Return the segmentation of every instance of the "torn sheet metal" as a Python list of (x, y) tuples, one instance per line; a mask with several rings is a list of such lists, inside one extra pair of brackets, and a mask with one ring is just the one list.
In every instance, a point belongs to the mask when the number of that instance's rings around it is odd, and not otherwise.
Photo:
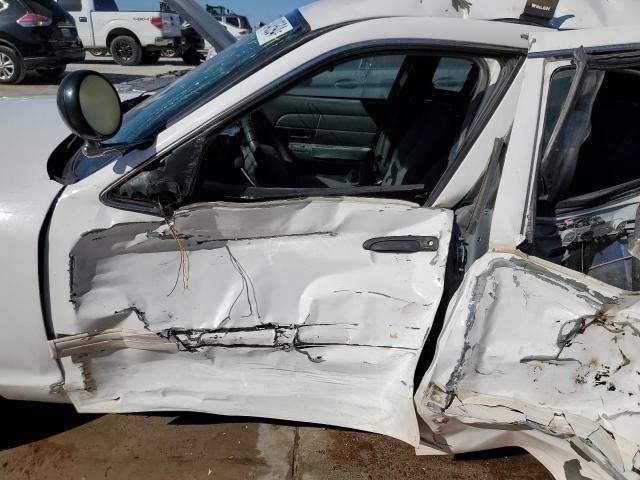
[(166, 352), (177, 352), (177, 345), (169, 339), (145, 330), (112, 329), (103, 331), (69, 336), (64, 336), (49, 342), (52, 358), (57, 359), (87, 355), (95, 355), (126, 348)]
[(428, 423), (422, 438), (433, 447), (452, 452), (487, 449), (507, 445), (518, 445), (532, 452), (558, 478), (638, 478), (640, 474), (640, 312), (640, 297), (546, 262), (518, 254), (490, 253), (474, 264), (449, 308), (433, 366), (425, 376), (415, 397), (419, 415)]
[[(72, 345), (60, 338), (52, 348), (60, 352), (67, 377), (65, 389), (80, 412), (119, 412), (153, 410), (189, 410), (231, 415), (257, 416), (329, 424), (387, 434), (417, 445), (419, 438), (413, 400), (413, 377), (419, 355), (441, 299), (453, 215), (449, 211), (424, 209), (408, 202), (367, 199), (309, 199), (255, 204), (198, 204), (177, 212), (171, 222), (156, 221), (122, 224), (85, 234), (70, 252), (70, 297), (76, 314), (68, 323), (55, 325), (59, 334), (74, 335)], [(374, 237), (432, 236), (434, 249), (408, 254), (367, 252), (363, 244)], [(133, 329), (133, 340), (127, 344), (120, 335), (113, 338), (114, 329)], [(163, 340), (150, 345), (139, 338), (140, 330), (155, 334)], [(176, 232), (188, 256), (181, 255), (175, 236)], [(173, 343), (174, 351), (165, 350), (165, 339)], [(106, 335), (107, 343), (95, 340), (97, 334)]]

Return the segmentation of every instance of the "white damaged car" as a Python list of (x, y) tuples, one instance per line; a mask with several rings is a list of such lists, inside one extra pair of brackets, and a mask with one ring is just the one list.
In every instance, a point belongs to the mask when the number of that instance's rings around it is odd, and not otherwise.
[(154, 95), (121, 102), (112, 86), (98, 74), (84, 70), (66, 76), (57, 98), (61, 121), (52, 98), (0, 100), (4, 123), (0, 131), (4, 174), (0, 178), (0, 224), (4, 232), (0, 260), (4, 266), (0, 395), (6, 398), (72, 403), (80, 412), (195, 411), (332, 425), (389, 435), (413, 445), (419, 454), (447, 454), (518, 445), (535, 455), (557, 478), (640, 478), (640, 235), (635, 229), (640, 203), (640, 2), (583, 0), (431, 0), (328, 0), (306, 6), (251, 34)]

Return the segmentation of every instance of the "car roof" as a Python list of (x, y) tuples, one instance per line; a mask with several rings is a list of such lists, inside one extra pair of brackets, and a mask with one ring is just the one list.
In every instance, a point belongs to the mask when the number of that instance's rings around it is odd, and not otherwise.
[(529, 6), (533, 3), (546, 5), (558, 3), (552, 19), (539, 22), (545, 26), (560, 29), (577, 29), (640, 24), (640, 0), (541, 0), (537, 2), (533, 0), (352, 0), (320, 0), (299, 9), (313, 29), (322, 28), (337, 24), (382, 17), (435, 17), (483, 20), (503, 20), (520, 21), (524, 24), (536, 19), (530, 18), (521, 18)]

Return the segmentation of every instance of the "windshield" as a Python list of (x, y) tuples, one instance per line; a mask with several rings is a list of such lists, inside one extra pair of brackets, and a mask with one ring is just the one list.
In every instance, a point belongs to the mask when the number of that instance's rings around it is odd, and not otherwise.
[(230, 47), (173, 83), (160, 92), (134, 108), (125, 114), (121, 128), (116, 135), (102, 145), (133, 144), (152, 139), (171, 122), (177, 120), (218, 95), (244, 75), (249, 74), (270, 62), (281, 51), (309, 30), (309, 26), (297, 10), (248, 35)]

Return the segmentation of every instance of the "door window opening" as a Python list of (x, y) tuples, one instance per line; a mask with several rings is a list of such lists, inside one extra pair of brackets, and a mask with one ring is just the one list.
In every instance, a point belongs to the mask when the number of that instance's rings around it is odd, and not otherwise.
[[(451, 151), (457, 143), (464, 123), (471, 111), (472, 100), (481, 88), (480, 59), (443, 57), (435, 55), (386, 53), (343, 61), (301, 82), (247, 114), (212, 133), (194, 139), (167, 157), (117, 188), (114, 194), (119, 199), (175, 205), (222, 200), (243, 202), (296, 197), (367, 195), (423, 202), (447, 168)], [(441, 89), (441, 79), (451, 75), (461, 87)]]
[[(635, 230), (640, 204), (640, 163), (637, 158), (640, 152), (640, 70), (636, 69), (618, 70), (590, 70), (584, 75), (574, 103), (569, 110), (567, 119), (548, 158), (540, 167), (536, 221), (534, 254), (626, 290), (640, 291), (640, 231)], [(543, 137), (542, 150), (546, 147), (574, 77), (575, 69), (565, 69), (555, 73), (551, 81)]]

